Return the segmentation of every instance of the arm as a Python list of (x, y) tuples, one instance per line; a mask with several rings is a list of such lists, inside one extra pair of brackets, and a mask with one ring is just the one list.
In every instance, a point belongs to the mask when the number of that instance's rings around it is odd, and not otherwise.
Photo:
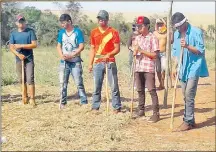
[(90, 57), (89, 64), (91, 67), (93, 65), (95, 54), (95, 49), (94, 45), (91, 45), (89, 56)]
[(24, 49), (28, 50), (29, 49), (30, 50), (37, 47), (37, 42), (35, 41), (31, 41), (31, 44), (15, 44), (15, 47), (18, 49)]
[(59, 42), (57, 45), (57, 51), (59, 55), (60, 59), (64, 60), (64, 57), (62, 51), (62, 46)]
[(159, 41), (157, 37), (155, 36), (154, 35), (150, 41), (150, 43), (152, 50), (151, 48), (151, 52), (148, 52), (144, 50), (139, 50), (139, 52), (143, 54), (149, 58), (153, 59), (157, 58), (159, 50), (160, 50), (159, 47)]
[(127, 46), (129, 50), (132, 48), (130, 48), (132, 45), (132, 36), (131, 34), (128, 40), (127, 45)]
[(108, 54), (109, 57), (113, 57), (119, 53), (120, 51), (120, 44), (119, 43), (115, 43), (114, 46), (115, 47), (113, 51), (109, 53)]
[(155, 59), (157, 56), (157, 52), (156, 51), (154, 52), (149, 52), (142, 50), (138, 50), (139, 52), (152, 59)]

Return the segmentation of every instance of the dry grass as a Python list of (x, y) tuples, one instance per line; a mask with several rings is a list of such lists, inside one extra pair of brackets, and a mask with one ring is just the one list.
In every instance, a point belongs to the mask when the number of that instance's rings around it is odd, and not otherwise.
[[(196, 122), (199, 128), (183, 133), (171, 132), (169, 128), (172, 96), (172, 90), (170, 90), (168, 98), (168, 109), (161, 108), (161, 121), (155, 124), (150, 124), (142, 119), (130, 119), (130, 114), (129, 110), (130, 106), (131, 91), (128, 87), (128, 82), (129, 76), (127, 64), (127, 50), (124, 48), (118, 56), (119, 82), (124, 113), (114, 115), (111, 110), (107, 117), (105, 110), (106, 108), (104, 89), (102, 92), (102, 104), (100, 110), (97, 114), (90, 112), (93, 88), (92, 83), (92, 75), (87, 72), (87, 55), (88, 51), (86, 49), (83, 55), (84, 62), (83, 66), (84, 70), (84, 80), (89, 102), (88, 106), (80, 106), (79, 103), (73, 81), (70, 81), (68, 90), (69, 100), (66, 109), (59, 111), (58, 106), (59, 93), (57, 68), (58, 62), (57, 54), (55, 48), (42, 48), (35, 50), (36, 68), (36, 92), (38, 107), (34, 108), (28, 105), (19, 104), (21, 100), (19, 86), (15, 85), (11, 85), (3, 86), (2, 99), (2, 134), (6, 137), (7, 142), (2, 144), (2, 150), (7, 151), (44, 151), (89, 150), (94, 151), (109, 150), (113, 151), (118, 150), (124, 151), (139, 150), (153, 150), (158, 151), (181, 150), (206, 151), (208, 150), (215, 151), (215, 100), (214, 96), (215, 92), (215, 73), (211, 71), (210, 77), (200, 80), (196, 100)], [(177, 92), (178, 97), (176, 102), (175, 117), (175, 128), (182, 122), (183, 107), (181, 90), (179, 88)], [(3, 72), (3, 78), (10, 75), (14, 75), (14, 66), (3, 66)], [(147, 111), (145, 115), (150, 116), (152, 112), (151, 109), (151, 99), (147, 92), (146, 107)], [(13, 56), (9, 53), (4, 53), (3, 58), (3, 63), (10, 62), (7, 60)], [(160, 105), (162, 105), (163, 99), (163, 91), (158, 92)], [(137, 95), (136, 93), (134, 106), (136, 111), (137, 103)]]

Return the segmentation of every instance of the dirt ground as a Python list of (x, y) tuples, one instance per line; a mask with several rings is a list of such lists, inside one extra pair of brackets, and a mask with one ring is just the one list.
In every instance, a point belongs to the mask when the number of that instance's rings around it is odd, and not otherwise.
[[(127, 80), (120, 78), (119, 82), (120, 86), (123, 108), (124, 113), (114, 114), (110, 109), (110, 114), (106, 115), (106, 102), (105, 93), (103, 89), (103, 102), (98, 115), (90, 111), (91, 104), (84, 106), (80, 106), (76, 93), (76, 89), (70, 83), (69, 92), (69, 101), (66, 109), (59, 111), (58, 107), (59, 87), (36, 86), (37, 100), (38, 104), (37, 108), (33, 108), (29, 105), (24, 105), (20, 104), (21, 100), (19, 86), (16, 85), (3, 87), (2, 100), (2, 136), (6, 137), (6, 142), (1, 145), (3, 151), (9, 151), (13, 150), (20, 151), (45, 151), (88, 150), (109, 150), (113, 151), (117, 150), (126, 151), (137, 150), (148, 151), (152, 150), (157, 151), (167, 151), (171, 150), (180, 151), (188, 150), (195, 151), (215, 151), (215, 75), (215, 71), (210, 71), (210, 77), (206, 78), (201, 78), (199, 82), (195, 106), (195, 115), (197, 128), (186, 132), (173, 132), (169, 129), (170, 123), (171, 104), (172, 100), (173, 89), (169, 90), (168, 103), (168, 109), (162, 108), (164, 91), (158, 91), (159, 100), (161, 107), (160, 113), (161, 115), (161, 120), (154, 124), (149, 123), (145, 120), (141, 118), (137, 119), (131, 119), (129, 110), (130, 106), (131, 90), (129, 90)], [(175, 128), (179, 126), (182, 122), (184, 104), (182, 98), (181, 88), (177, 88), (177, 94), (174, 123)], [(147, 93), (146, 105), (147, 109), (146, 115), (149, 116), (152, 114), (151, 107), (151, 102), (149, 94)], [(86, 88), (90, 104), (91, 103), (93, 86), (86, 84)], [(137, 100), (135, 100), (134, 106), (136, 111), (137, 104)]]

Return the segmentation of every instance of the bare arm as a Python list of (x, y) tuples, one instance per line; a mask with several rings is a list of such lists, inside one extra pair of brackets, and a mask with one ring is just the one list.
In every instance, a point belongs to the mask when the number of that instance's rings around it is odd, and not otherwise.
[(157, 57), (157, 53), (155, 52), (148, 52), (143, 50), (139, 50), (139, 52), (143, 54), (149, 58), (154, 59)]
[(65, 58), (63, 58), (62, 47), (60, 43), (58, 43), (57, 46), (57, 51), (59, 55), (60, 58), (63, 59)]
[(14, 44), (15, 48), (19, 49), (23, 49), (30, 50), (37, 47), (37, 42), (36, 41), (32, 41), (31, 44)]
[(92, 66), (94, 61), (95, 53), (95, 48), (92, 44), (91, 47), (89, 55), (90, 59), (89, 61), (89, 65)]
[(10, 44), (9, 48), (10, 46), (10, 50), (14, 55), (19, 56), (20, 53), (17, 52), (15, 48), (14, 44)]
[(113, 51), (109, 53), (110, 58), (111, 57), (114, 57), (116, 55), (120, 52), (120, 44), (119, 43), (115, 43), (114, 46), (115, 47)]

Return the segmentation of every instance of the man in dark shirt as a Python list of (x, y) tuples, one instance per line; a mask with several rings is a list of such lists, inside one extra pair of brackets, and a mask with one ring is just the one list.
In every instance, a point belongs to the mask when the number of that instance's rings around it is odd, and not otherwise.
[(24, 104), (28, 103), (27, 98), (27, 83), (29, 88), (30, 96), (30, 103), (34, 106), (36, 106), (35, 99), (35, 93), (34, 74), (34, 60), (33, 51), (32, 49), (37, 47), (36, 39), (37, 41), (37, 39), (35, 34), (33, 30), (27, 27), (25, 18), (20, 14), (16, 16), (16, 23), (17, 29), (11, 32), (10, 37), (10, 49), (12, 53), (16, 56), (16, 70), (19, 78), (19, 82), (22, 83), (22, 62), (20, 61), (24, 60), (24, 78), (25, 88), (24, 86), (25, 97)]

